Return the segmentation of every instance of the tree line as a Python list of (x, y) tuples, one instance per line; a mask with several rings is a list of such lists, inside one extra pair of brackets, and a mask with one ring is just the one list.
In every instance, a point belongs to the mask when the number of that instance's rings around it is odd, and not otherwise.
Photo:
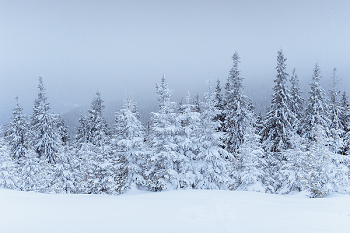
[(136, 103), (129, 97), (124, 100), (124, 105), (116, 114), (114, 127), (110, 128), (103, 115), (104, 105), (99, 91), (95, 94), (88, 112), (81, 115), (75, 138), (70, 139), (67, 128), (59, 114), (53, 114), (48, 103), (42, 78), (39, 78), (38, 95), (34, 103), (32, 116), (28, 119), (18, 101), (12, 112), (11, 122), (6, 126), (0, 149), (0, 186), (26, 191), (32, 190), (47, 193), (59, 193), (120, 194), (134, 188), (158, 191), (180, 189), (212, 189), (243, 190), (284, 194), (308, 190), (310, 197), (322, 197), (333, 192), (349, 193), (350, 107), (346, 93), (340, 93), (337, 88), (338, 80), (334, 69), (331, 89), (327, 92), (321, 87), (321, 77), (318, 63), (314, 67), (309, 90), (309, 99), (305, 100), (301, 97), (300, 84), (294, 68), (290, 76), (287, 71), (286, 59), (281, 49), (277, 55), (276, 76), (272, 99), (266, 116), (256, 114), (251, 100), (243, 92), (243, 78), (239, 70), (240, 57), (236, 51), (232, 57), (233, 65), (230, 71), (223, 91), (219, 79), (214, 86), (209, 79), (207, 83), (208, 89), (201, 100), (198, 94), (193, 100), (189, 94), (177, 104), (171, 100), (172, 91), (168, 86), (164, 76), (156, 86), (160, 111), (151, 113), (151, 119), (147, 126), (142, 126)]

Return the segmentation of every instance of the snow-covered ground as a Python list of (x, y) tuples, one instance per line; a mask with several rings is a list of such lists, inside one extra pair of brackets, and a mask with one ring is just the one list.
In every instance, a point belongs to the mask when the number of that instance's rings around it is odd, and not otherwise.
[(309, 233), (334, 232), (341, 233), (350, 232), (350, 196), (337, 194), (321, 199), (313, 199), (307, 198), (305, 193), (283, 196), (250, 192), (202, 190), (173, 191), (157, 193), (135, 191), (119, 196), (97, 195), (73, 195), (43, 194), (0, 189), (0, 232), (53, 233), (86, 232), (127, 232), (153, 233), (188, 232), (192, 233), (217, 232), (288, 232)]

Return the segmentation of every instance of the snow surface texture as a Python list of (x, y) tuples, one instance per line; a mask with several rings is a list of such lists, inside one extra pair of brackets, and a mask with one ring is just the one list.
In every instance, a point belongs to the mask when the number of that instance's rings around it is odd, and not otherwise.
[(305, 192), (292, 195), (279, 195), (258, 193), (254, 192), (205, 190), (188, 190), (161, 192), (156, 193), (136, 190), (132, 190), (121, 196), (97, 195), (73, 195), (57, 194), (53, 195), (0, 189), (0, 232), (20, 232), (33, 233), (48, 232), (52, 233), (59, 232), (85, 232), (124, 232), (158, 233), (187, 232), (193, 233), (218, 232), (282, 232), (287, 233), (334, 232), (341, 233), (350, 232), (350, 195), (333, 194), (323, 199), (314, 199), (308, 198)]

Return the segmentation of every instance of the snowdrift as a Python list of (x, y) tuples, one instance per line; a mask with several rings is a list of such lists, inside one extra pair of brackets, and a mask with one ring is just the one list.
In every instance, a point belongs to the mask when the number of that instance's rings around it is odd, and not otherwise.
[(194, 190), (172, 191), (156, 193), (135, 190), (119, 196), (99, 195), (82, 195), (44, 194), (0, 189), (0, 232), (52, 233), (89, 232), (128, 232), (156, 233), (189, 232), (193, 233), (234, 232), (309, 232), (334, 232), (341, 233), (350, 232), (350, 196), (337, 194), (321, 199), (308, 199), (305, 192), (292, 195), (276, 195), (252, 192), (203, 190)]

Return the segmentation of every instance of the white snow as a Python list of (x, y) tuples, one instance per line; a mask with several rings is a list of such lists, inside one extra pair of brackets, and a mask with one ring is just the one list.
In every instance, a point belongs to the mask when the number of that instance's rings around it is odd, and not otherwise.
[(59, 232), (67, 233), (72, 232), (118, 232), (127, 233), (131, 232), (154, 233), (188, 232), (192, 233), (239, 232), (294, 232), (340, 233), (350, 232), (350, 196), (337, 194), (321, 199), (308, 199), (305, 192), (292, 195), (276, 195), (252, 192), (234, 191), (195, 190), (172, 191), (156, 193), (135, 190), (120, 196), (94, 195), (43, 194), (0, 189), (0, 232), (52, 233)]

